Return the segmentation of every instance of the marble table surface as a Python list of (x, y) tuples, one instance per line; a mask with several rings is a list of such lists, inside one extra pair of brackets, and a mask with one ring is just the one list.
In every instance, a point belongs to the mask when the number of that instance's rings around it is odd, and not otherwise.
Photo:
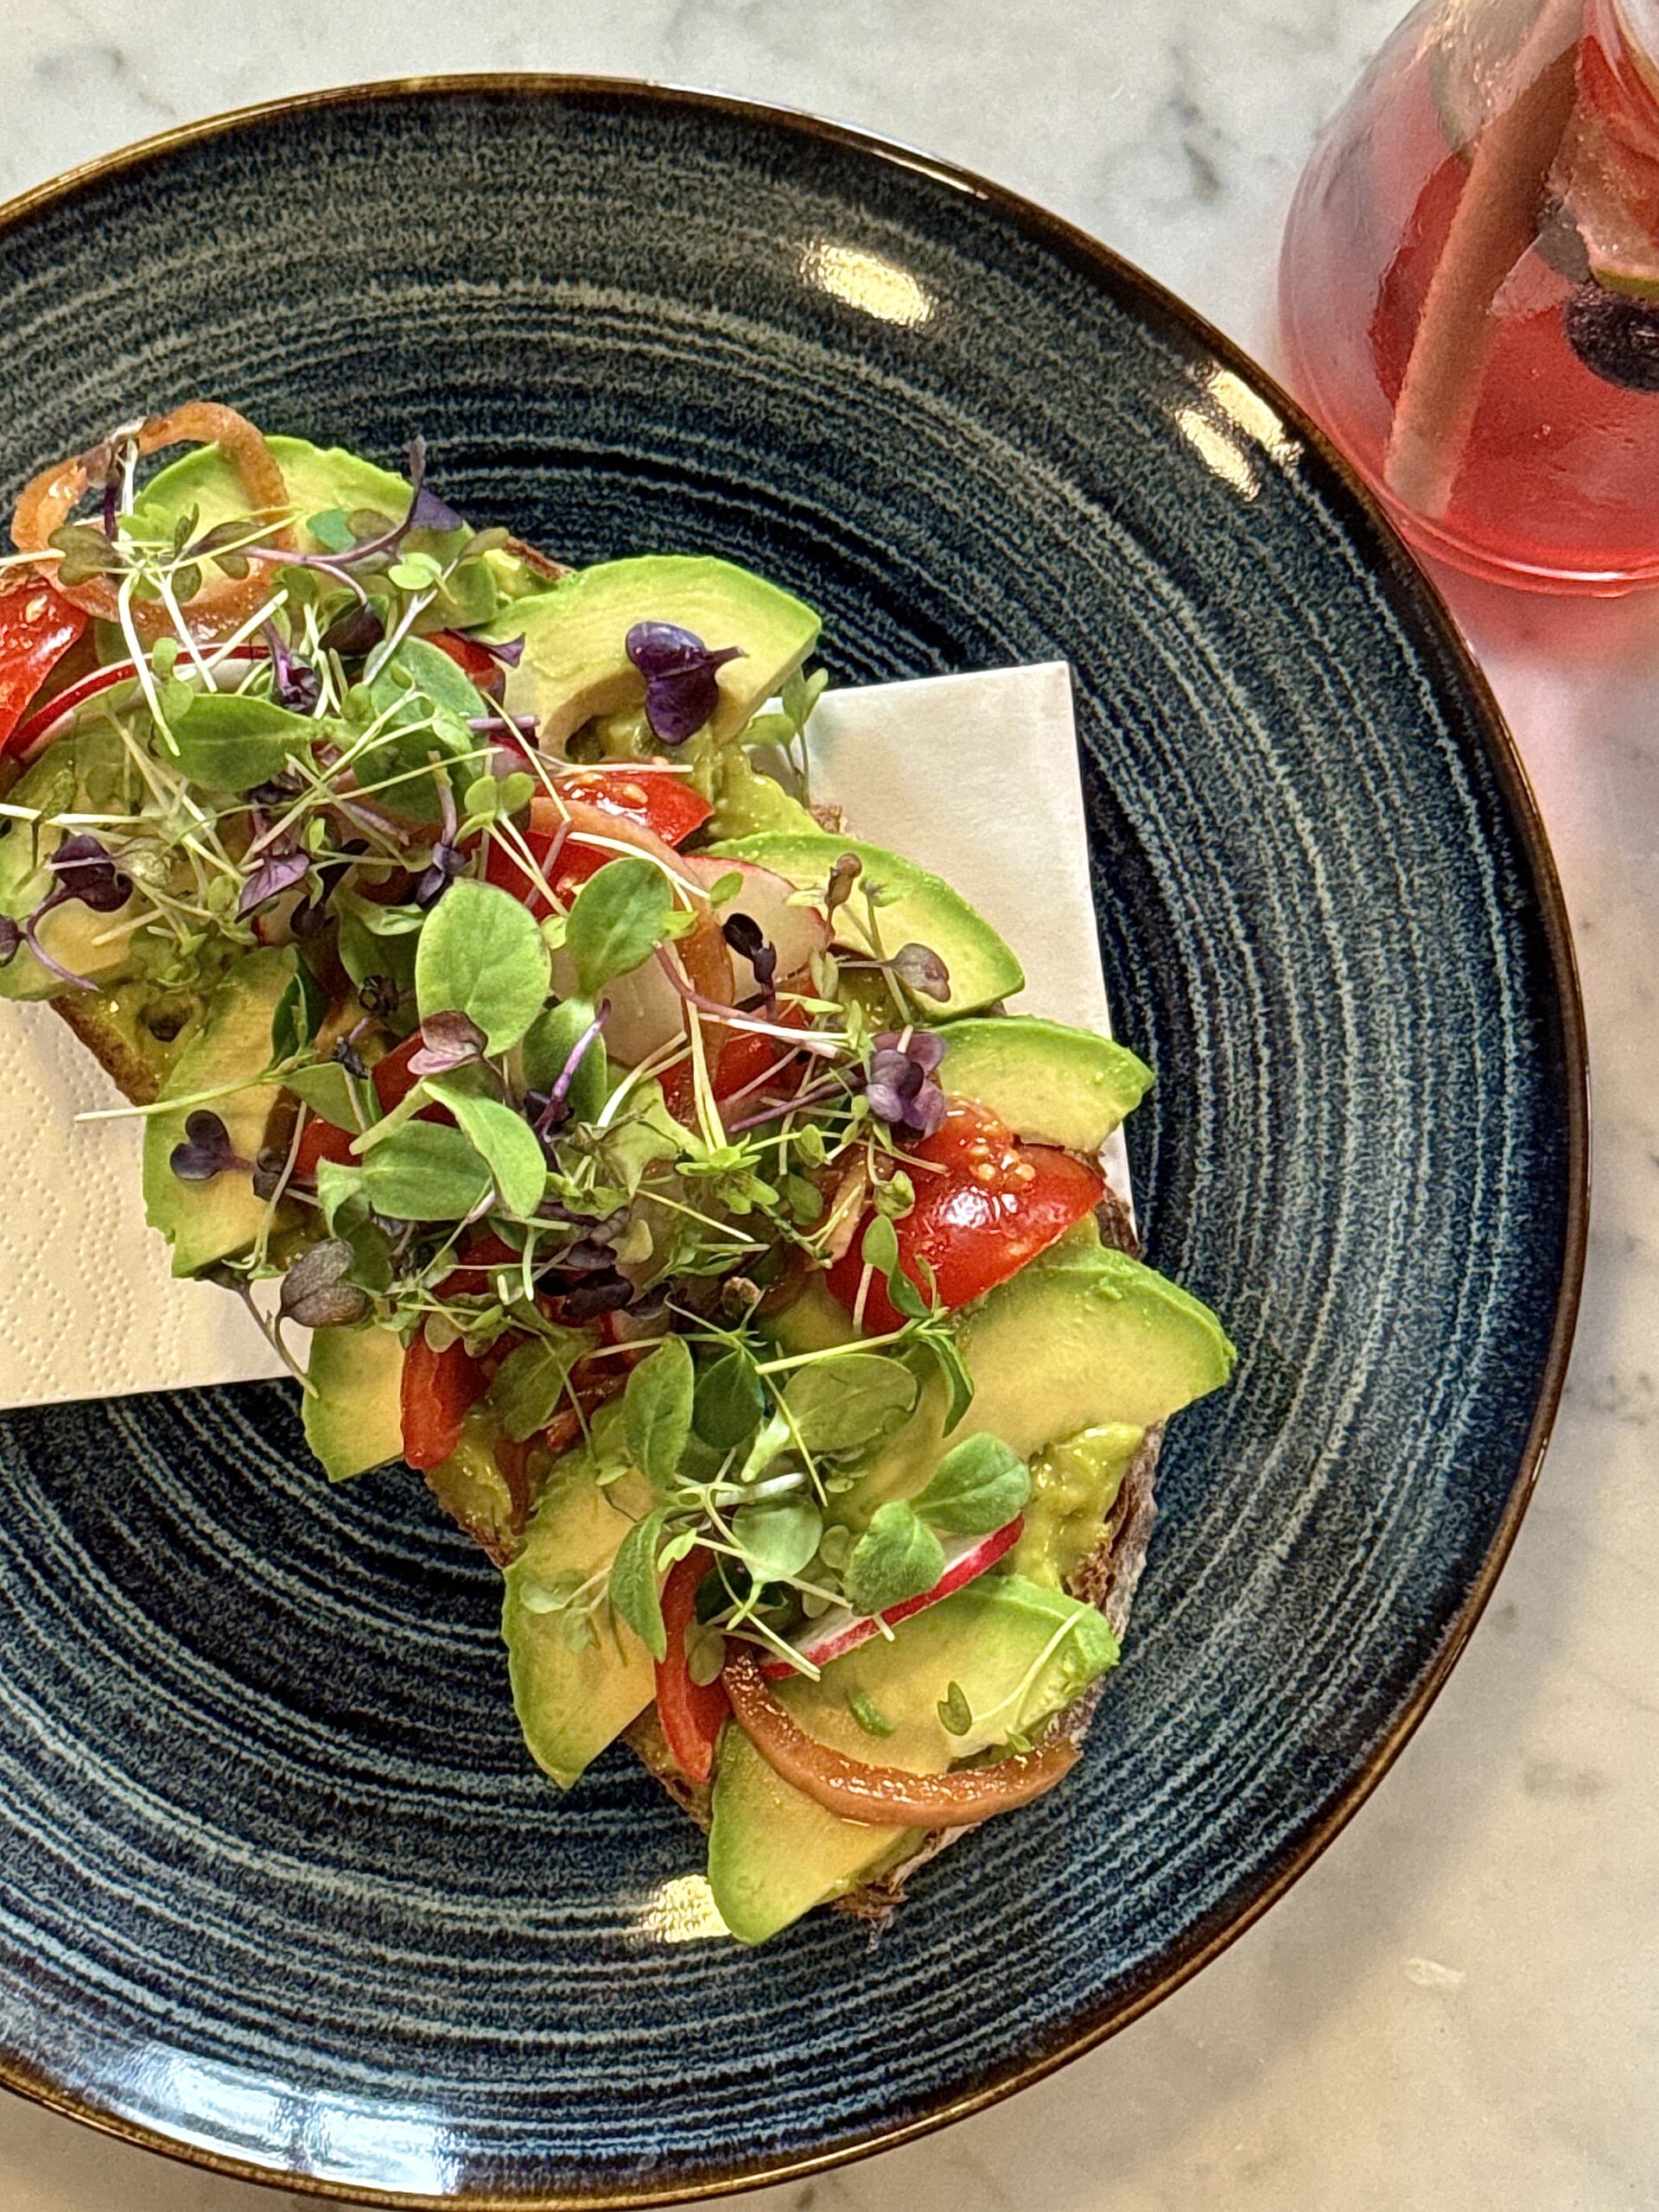
[[(1653, 1630), (1659, 1546), (1652, 1502), (1659, 1421), (1659, 734), (1653, 706), (1659, 609), (1651, 604), (1573, 620), (1532, 601), (1465, 614), (1516, 727), (1554, 836), (1583, 965), (1596, 1087), (1597, 1179), (1588, 1287), (1566, 1401), (1538, 1496), (1485, 1623), (1427, 1722), (1364, 1812), (1281, 1904), (1200, 1978), (1114, 2042), (1018, 2100), (914, 2147), (750, 2201), (757, 2212), (951, 2212), (963, 2204), (1070, 2212), (1620, 2212), (1659, 2202), (1659, 1680)], [(1387, 0), (620, 0), (481, 12), (443, 0), (292, 0), (268, 10), (220, 0), (0, 0), (0, 197), (171, 122), (302, 87), (404, 73), (524, 67), (653, 76), (813, 108), (969, 164), (1048, 203), (1128, 253), (1256, 352), (1271, 353), (1271, 272), (1284, 206), (1316, 128), (1400, 10)], [(0, 2212), (250, 2212), (283, 2198), (181, 2168), (0, 2097)]]

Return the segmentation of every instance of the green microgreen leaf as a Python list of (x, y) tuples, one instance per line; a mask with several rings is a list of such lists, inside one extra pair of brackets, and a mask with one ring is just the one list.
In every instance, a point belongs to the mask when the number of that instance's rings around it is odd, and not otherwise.
[[(572, 1052), (594, 1021), (595, 1007), (589, 999), (573, 997), (561, 1001), (538, 1016), (524, 1036), (521, 1051), (525, 1086), (537, 1092), (547, 1093), (560, 1078)], [(570, 1118), (580, 1122), (593, 1122), (603, 1107), (611, 1088), (608, 1064), (601, 1036), (593, 1039), (585, 1051), (566, 1094)]]
[(878, 1212), (867, 1226), (861, 1241), (861, 1255), (864, 1264), (874, 1268), (886, 1278), (890, 1278), (898, 1268), (899, 1248), (896, 1232), (890, 1219)]
[(786, 1581), (801, 1573), (815, 1555), (823, 1533), (823, 1518), (817, 1506), (804, 1498), (788, 1497), (759, 1502), (739, 1509), (732, 1517), (732, 1532), (752, 1575), (758, 1582)]
[(691, 1353), (683, 1338), (671, 1336), (629, 1375), (624, 1397), (625, 1433), (634, 1463), (654, 1485), (665, 1488), (673, 1479), (690, 1435), (694, 1400), (695, 1376)]
[(188, 700), (175, 712), (168, 709), (180, 770), (193, 782), (212, 791), (244, 791), (281, 773), (289, 760), (306, 756), (322, 728), (311, 719), (291, 713), (269, 701), (244, 694), (198, 693), (185, 686)]
[(593, 1351), (596, 1339), (588, 1332), (568, 1329), (556, 1329), (514, 1349), (501, 1364), (489, 1393), (489, 1402), (510, 1438), (522, 1442), (548, 1425), (563, 1398), (569, 1373), (578, 1360)]
[(897, 1361), (875, 1353), (853, 1352), (796, 1370), (784, 1393), (785, 1402), (804, 1449), (815, 1454), (834, 1454), (872, 1448), (899, 1427), (912, 1411), (918, 1389), (914, 1376)]
[(1031, 1493), (1031, 1479), (1026, 1462), (997, 1436), (980, 1433), (964, 1439), (942, 1459), (924, 1490), (913, 1501), (915, 1510), (931, 1528), (949, 1533), (965, 1535), (986, 1534), (1006, 1526), (1024, 1508)]
[(721, 1356), (700, 1372), (696, 1389), (694, 1426), (698, 1435), (709, 1445), (721, 1452), (743, 1446), (759, 1426), (766, 1410), (766, 1392), (752, 1357), (740, 1346)]
[(848, 1691), (846, 1700), (849, 1709), (856, 1723), (867, 1734), (878, 1738), (890, 1737), (894, 1733), (896, 1725), (885, 1715), (866, 1692), (855, 1688)]
[(427, 918), (419, 938), (415, 964), (416, 990), (421, 1015), (451, 1010), (466, 1014), (484, 1033), (486, 1051), (493, 1056), (518, 1043), (541, 1009), (550, 990), (549, 957), (533, 916), (505, 890), (466, 877), (455, 880)]
[(335, 552), (343, 551), (353, 546), (355, 541), (345, 512), (338, 507), (321, 512), (308, 518), (305, 527), (311, 537), (327, 551)]
[(476, 1095), (469, 1087), (448, 1077), (428, 1077), (424, 1087), (430, 1096), (448, 1107), (476, 1151), (487, 1165), (505, 1211), (521, 1217), (531, 1216), (543, 1200), (549, 1168), (540, 1142), (523, 1116), (501, 1101)]
[[(302, 962), (279, 999), (272, 1018), (272, 1046), (274, 1061), (280, 1063), (294, 1056), (309, 1042), (328, 1011), (329, 995), (309, 969)], [(228, 878), (216, 878), (214, 888), (222, 881), (233, 894), (234, 887)]]
[(946, 1697), (938, 1702), (936, 1709), (941, 1724), (947, 1732), (956, 1737), (965, 1736), (973, 1726), (973, 1714), (968, 1700), (959, 1683), (953, 1680), (949, 1684)]
[(373, 1295), (383, 1295), (389, 1292), (393, 1277), (392, 1245), (385, 1230), (373, 1222), (365, 1219), (341, 1226), (338, 1232), (351, 1247), (353, 1258), (349, 1279)]
[(575, 959), (581, 990), (591, 999), (607, 982), (639, 967), (667, 936), (674, 910), (673, 894), (663, 873), (649, 861), (620, 856), (607, 862), (582, 887), (569, 913), (565, 944)]
[(938, 1538), (921, 1522), (907, 1500), (891, 1500), (878, 1508), (867, 1529), (855, 1545), (842, 1580), (848, 1603), (855, 1612), (866, 1615), (880, 1613), (931, 1589), (944, 1572), (944, 1555)]
[(483, 1200), (494, 1181), (489, 1167), (462, 1129), (412, 1120), (368, 1154), (360, 1172), (360, 1186), (375, 1211), (389, 1218), (410, 1221), (464, 1220)]
[(330, 1060), (286, 1071), (283, 1077), (284, 1084), (316, 1115), (337, 1127), (354, 1132), (359, 1125), (350, 1077), (339, 1061)]
[[(402, 641), (390, 667), (399, 677), (408, 677), (422, 697), (465, 722), (482, 711), (486, 703), (472, 681), (452, 657), (424, 639), (410, 635)], [(410, 560), (425, 562), (426, 556), (414, 555)]]
[(955, 1338), (947, 1328), (936, 1326), (923, 1332), (918, 1339), (933, 1357), (947, 1391), (947, 1407), (942, 1433), (950, 1434), (959, 1425), (973, 1402), (975, 1386)]
[(661, 1605), (656, 1554), (665, 1518), (664, 1509), (658, 1508), (635, 1524), (624, 1538), (613, 1561), (608, 1585), (611, 1604), (619, 1616), (630, 1626), (658, 1662), (666, 1658), (667, 1641)]

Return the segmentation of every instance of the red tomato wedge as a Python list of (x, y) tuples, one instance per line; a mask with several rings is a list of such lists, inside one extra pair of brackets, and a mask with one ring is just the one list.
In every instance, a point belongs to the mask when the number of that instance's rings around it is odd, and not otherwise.
[[(1104, 1179), (1093, 1166), (1062, 1149), (1019, 1143), (999, 1119), (969, 1101), (952, 1100), (938, 1131), (906, 1149), (915, 1163), (916, 1205), (910, 1215), (896, 1222), (900, 1270), (926, 1295), (921, 1260), (931, 1265), (943, 1306), (953, 1311), (1007, 1279), (1092, 1211), (1104, 1193)], [(869, 1216), (826, 1278), (828, 1288), (849, 1312), (855, 1309), (864, 1271), (860, 1246)], [(867, 1332), (882, 1334), (902, 1325), (880, 1275), (872, 1275), (861, 1319)]]
[(326, 1160), (343, 1166), (359, 1165), (351, 1150), (353, 1134), (313, 1114), (308, 1118), (300, 1136), (294, 1160), (293, 1174), (298, 1179), (315, 1180), (318, 1166)]
[(86, 632), (91, 617), (44, 582), (31, 578), (0, 594), (0, 752), (4, 749), (48, 677)]
[(487, 1386), (487, 1375), (459, 1339), (442, 1352), (433, 1352), (423, 1335), (417, 1335), (405, 1351), (401, 1381), (401, 1421), (404, 1459), (411, 1467), (424, 1472), (436, 1467), (451, 1456), (460, 1442), (465, 1418)]
[[(389, 1113), (399, 1104), (421, 1078), (410, 1070), (409, 1060), (421, 1049), (423, 1039), (417, 1031), (376, 1063), (370, 1074), (381, 1114)], [(423, 1110), (422, 1118), (438, 1118), (444, 1110), (433, 1106)]]
[[(791, 1048), (778, 1039), (733, 1027), (729, 1032), (713, 1081), (714, 1096), (721, 1103), (744, 1093), (741, 1107), (735, 1113), (758, 1109), (760, 1097), (772, 1094), (763, 1080), (769, 1072), (789, 1060)], [(668, 1069), (661, 1078), (664, 1103), (669, 1111), (686, 1127), (695, 1127), (694, 1083), (688, 1059)], [(806, 1030), (811, 1018), (797, 1004), (781, 1005), (774, 1018), (780, 1026)]]
[(721, 1726), (731, 1711), (730, 1701), (722, 1679), (703, 1685), (691, 1680), (687, 1656), (687, 1632), (693, 1621), (697, 1589), (714, 1563), (710, 1552), (699, 1547), (676, 1563), (664, 1581), (661, 1599), (668, 1655), (655, 1669), (656, 1700), (658, 1715), (669, 1748), (683, 1773), (694, 1783), (705, 1784), (711, 1778), (715, 1750)]
[(502, 664), (480, 645), (459, 633), (445, 631), (431, 633), (426, 641), (449, 656), (474, 685), (489, 695), (499, 690), (504, 672)]
[(491, 1294), (493, 1287), (492, 1270), (520, 1265), (522, 1255), (493, 1231), (476, 1228), (468, 1231), (459, 1249), (454, 1268), (436, 1285), (434, 1294), (441, 1298)]
[[(296, 1155), (294, 1174), (315, 1179), (317, 1165), (325, 1159), (344, 1165), (361, 1164), (350, 1149), (356, 1132), (347, 1131), (313, 1115), (303, 1128)], [(371, 1071), (371, 1079), (381, 1114), (386, 1114), (401, 1103), (419, 1079), (409, 1068), (409, 1061), (420, 1048), (423, 1040), (418, 1031), (386, 1054)], [(422, 1109), (417, 1119), (445, 1122), (454, 1120), (446, 1109), (433, 1104)]]
[[(594, 769), (560, 779), (559, 790), (569, 798), (646, 829), (668, 846), (677, 846), (711, 817), (713, 808), (677, 776), (658, 771), (632, 772), (624, 770)], [(524, 840), (542, 871), (556, 842), (560, 846), (550, 883), (562, 901), (567, 901), (577, 887), (616, 855), (572, 831), (558, 841), (563, 821), (556, 804), (543, 794), (532, 800)], [(539, 918), (550, 911), (546, 897), (521, 861), (499, 836), (492, 839), (486, 861), (486, 880), (523, 900)]]

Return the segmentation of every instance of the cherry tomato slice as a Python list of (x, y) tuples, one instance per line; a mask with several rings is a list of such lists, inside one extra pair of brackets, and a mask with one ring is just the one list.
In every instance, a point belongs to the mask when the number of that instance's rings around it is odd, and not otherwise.
[(641, 824), (670, 845), (677, 846), (712, 817), (714, 808), (683, 778), (655, 767), (631, 774), (624, 766), (576, 772), (561, 779), (559, 789), (571, 798)]
[(460, 1443), (466, 1416), (487, 1386), (487, 1376), (459, 1339), (440, 1353), (431, 1350), (423, 1335), (417, 1335), (405, 1351), (401, 1381), (401, 1418), (404, 1455), (410, 1466), (424, 1472), (436, 1467), (451, 1456)]
[[(638, 773), (594, 770), (562, 779), (560, 788), (571, 798), (647, 829), (668, 845), (677, 846), (711, 817), (713, 808), (679, 778), (658, 772)], [(562, 902), (616, 854), (572, 833), (559, 842), (562, 818), (553, 801), (543, 794), (533, 799), (524, 839), (542, 870), (556, 842), (560, 847), (550, 883)], [(486, 879), (524, 901), (540, 919), (550, 911), (546, 897), (522, 862), (500, 837), (492, 837), (486, 859)]]
[(293, 1172), (296, 1178), (314, 1181), (319, 1164), (325, 1160), (344, 1166), (360, 1165), (350, 1150), (353, 1135), (314, 1114), (307, 1118), (295, 1155)]
[(456, 632), (443, 631), (431, 633), (427, 641), (450, 657), (474, 685), (487, 695), (495, 695), (500, 690), (504, 671), (501, 664), (494, 657), (474, 641)]
[[(777, 1039), (757, 1033), (730, 1030), (712, 1083), (716, 1099), (723, 1102), (741, 1092), (745, 1111), (768, 1093), (763, 1079), (768, 1072), (789, 1060), (791, 1048)], [(666, 1109), (686, 1127), (695, 1127), (694, 1084), (689, 1059), (671, 1066), (660, 1078)], [(811, 1019), (799, 1005), (784, 1004), (774, 1017), (781, 1026), (805, 1030)], [(798, 1077), (798, 1069), (791, 1069), (791, 1081)]]
[(0, 748), (2, 752), (52, 671), (86, 632), (91, 617), (63, 597), (50, 585), (34, 578), (0, 594)]
[(730, 1700), (721, 1678), (704, 1686), (691, 1680), (687, 1656), (687, 1631), (693, 1621), (697, 1589), (714, 1563), (712, 1554), (700, 1547), (676, 1563), (664, 1581), (661, 1599), (667, 1646), (666, 1658), (654, 1669), (658, 1713), (669, 1748), (683, 1773), (694, 1783), (705, 1784), (711, 1778), (715, 1750), (721, 1726), (730, 1712)]
[[(1103, 1195), (1104, 1179), (1094, 1167), (1061, 1149), (1019, 1143), (999, 1119), (969, 1101), (952, 1100), (938, 1131), (907, 1149), (917, 1164), (914, 1211), (896, 1223), (900, 1270), (926, 1295), (920, 1259), (930, 1263), (943, 1306), (953, 1311), (1007, 1279), (1093, 1210)], [(855, 1308), (864, 1271), (860, 1250), (868, 1214), (847, 1251), (825, 1278), (830, 1293), (850, 1312)], [(902, 1325), (880, 1275), (872, 1275), (861, 1319), (866, 1331), (881, 1334)]]
[(455, 1268), (436, 1285), (434, 1294), (441, 1298), (460, 1295), (482, 1295), (492, 1292), (492, 1269), (519, 1265), (522, 1255), (493, 1231), (475, 1228), (468, 1231), (459, 1249)]
[[(349, 1166), (361, 1164), (349, 1149), (354, 1135), (315, 1115), (308, 1118), (301, 1137), (295, 1160), (295, 1175), (314, 1179), (317, 1165), (325, 1159)], [(385, 1055), (370, 1071), (380, 1113), (386, 1114), (401, 1103), (419, 1079), (410, 1070), (408, 1064), (423, 1042), (417, 1032)], [(447, 1109), (434, 1105), (423, 1109), (417, 1118), (435, 1122), (453, 1122)]]

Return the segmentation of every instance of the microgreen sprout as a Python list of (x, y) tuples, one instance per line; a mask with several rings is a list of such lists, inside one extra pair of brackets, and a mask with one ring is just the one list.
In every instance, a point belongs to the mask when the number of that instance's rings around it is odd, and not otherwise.
[(634, 624), (624, 640), (628, 658), (645, 681), (645, 716), (653, 734), (664, 744), (683, 744), (710, 719), (718, 701), (717, 670), (742, 654), (740, 648), (709, 649), (693, 632), (666, 621), (646, 621)]

